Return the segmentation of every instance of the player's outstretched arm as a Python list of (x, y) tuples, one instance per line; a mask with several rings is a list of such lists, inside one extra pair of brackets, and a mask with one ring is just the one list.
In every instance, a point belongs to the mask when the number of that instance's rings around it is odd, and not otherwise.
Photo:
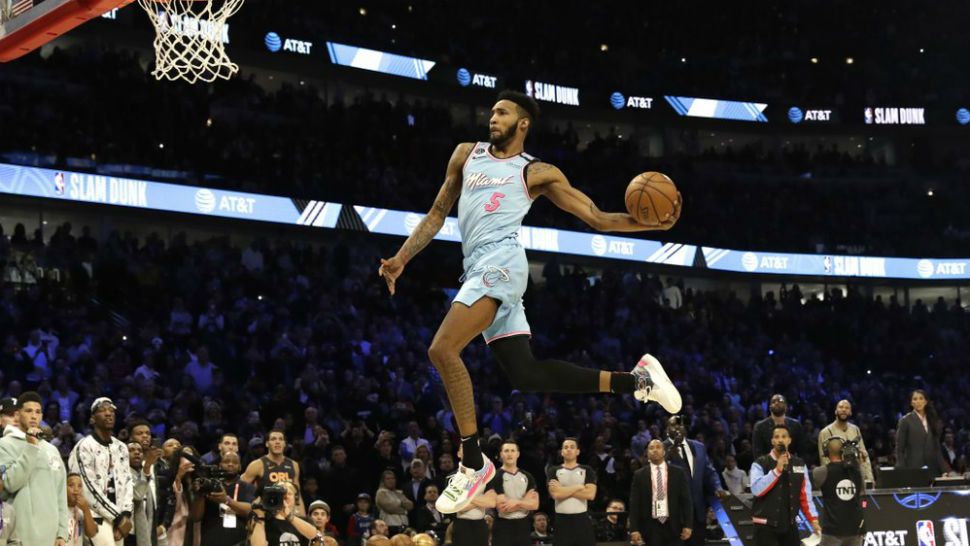
[(460, 194), (461, 190), (463, 166), (473, 146), (473, 143), (461, 143), (455, 149), (448, 163), (445, 179), (429, 212), (420, 222), (395, 255), (388, 259), (381, 259), (381, 265), (378, 272), (380, 276), (384, 278), (391, 294), (395, 294), (395, 286), (396, 280), (403, 272), (405, 265), (419, 252), (426, 247), (442, 227), (448, 214), (452, 209)]
[(529, 165), (527, 175), (530, 187), (537, 189), (541, 195), (548, 197), (556, 206), (580, 219), (597, 231), (610, 232), (629, 232), (655, 230), (668, 230), (674, 226), (680, 215), (679, 206), (670, 219), (653, 225), (639, 223), (628, 213), (610, 213), (601, 211), (590, 198), (578, 189), (571, 185), (560, 169), (548, 163), (538, 162)]

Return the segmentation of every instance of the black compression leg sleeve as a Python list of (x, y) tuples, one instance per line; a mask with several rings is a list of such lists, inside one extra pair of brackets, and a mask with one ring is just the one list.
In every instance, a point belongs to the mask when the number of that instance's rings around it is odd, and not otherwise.
[(521, 335), (494, 340), (489, 345), (515, 389), (527, 392), (549, 392), (577, 394), (582, 393), (599, 393), (600, 370), (582, 367), (565, 361), (549, 359), (540, 361), (534, 358), (527, 336)]

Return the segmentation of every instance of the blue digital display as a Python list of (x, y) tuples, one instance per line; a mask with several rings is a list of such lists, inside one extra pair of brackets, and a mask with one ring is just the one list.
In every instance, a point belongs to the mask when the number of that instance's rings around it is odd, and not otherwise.
[(328, 49), (331, 61), (334, 65), (346, 66), (409, 78), (423, 80), (428, 80), (427, 73), (435, 66), (436, 62), (428, 60), (332, 42), (327, 42)]
[(743, 121), (768, 122), (764, 112), (768, 104), (761, 103), (674, 96), (665, 96), (666, 100), (680, 116)]
[(970, 111), (966, 108), (959, 108), (956, 113), (956, 118), (957, 122), (961, 125), (966, 125), (970, 124)]
[[(523, 226), (518, 235), (520, 243), (528, 250), (646, 263), (756, 274), (944, 280), (970, 279), (970, 258), (902, 258), (782, 253), (725, 249), (593, 233)], [(156, 182), (93, 174), (0, 164), (0, 193), (93, 204), (131, 207), (143, 209), (324, 228), (335, 228), (344, 205), (314, 200), (300, 200), (277, 196)], [(351, 214), (357, 214), (370, 233), (408, 237), (425, 215), (419, 213), (353, 205)], [(435, 239), (453, 242), (461, 241), (457, 219), (448, 217)]]

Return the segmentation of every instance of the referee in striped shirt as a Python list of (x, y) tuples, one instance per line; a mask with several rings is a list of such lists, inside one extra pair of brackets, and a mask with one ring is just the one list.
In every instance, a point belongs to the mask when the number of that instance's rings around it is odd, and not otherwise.
[(526, 471), (517, 467), (517, 463), (520, 453), (518, 444), (510, 439), (503, 442), (500, 453), (502, 464), (492, 481), (497, 495), (497, 516), (493, 529), (492, 546), (528, 546), (532, 544), (530, 536), (532, 528), (529, 516), (531, 511), (538, 509), (539, 498), (534, 477)]

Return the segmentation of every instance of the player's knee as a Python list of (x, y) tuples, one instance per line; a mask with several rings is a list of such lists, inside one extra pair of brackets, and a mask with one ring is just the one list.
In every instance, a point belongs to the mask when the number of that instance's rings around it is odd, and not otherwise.
[(446, 367), (450, 361), (455, 360), (451, 357), (457, 356), (457, 352), (446, 345), (436, 341), (431, 344), (428, 350), (428, 357), (436, 368), (440, 370), (444, 367)]

